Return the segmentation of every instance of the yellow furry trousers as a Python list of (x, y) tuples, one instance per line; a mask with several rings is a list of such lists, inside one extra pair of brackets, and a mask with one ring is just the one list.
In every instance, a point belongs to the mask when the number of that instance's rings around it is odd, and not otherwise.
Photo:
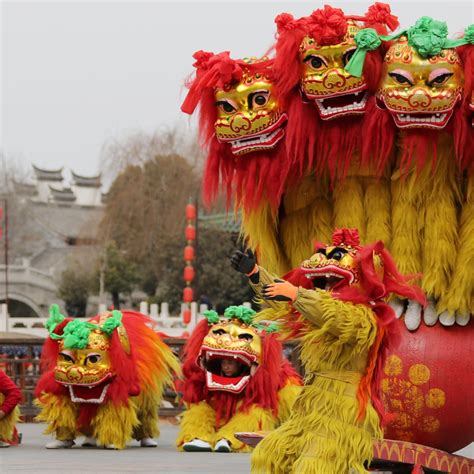
[(466, 180), (466, 184), (459, 227), (459, 243), (454, 270), (448, 291), (442, 296), (438, 305), (439, 312), (446, 310), (454, 317), (454, 313), (458, 312), (466, 315), (470, 313), (474, 315), (474, 205), (474, 173), (471, 173)]
[(361, 243), (371, 243), (381, 239), (388, 249), (390, 245), (391, 231), (390, 200), (390, 186), (387, 178), (378, 178), (367, 176), (347, 176), (345, 180), (336, 184), (333, 197), (334, 205), (333, 216), (334, 228), (357, 228), (359, 232)]
[(238, 432), (249, 431), (272, 430), (276, 424), (276, 419), (270, 410), (265, 410), (256, 406), (251, 407), (246, 413), (238, 412), (226, 423), (218, 428), (216, 425), (216, 414), (214, 409), (203, 400), (202, 402), (190, 405), (182, 417), (180, 429), (176, 442), (178, 449), (182, 450), (183, 444), (196, 438), (209, 443), (212, 447), (221, 439), (226, 439), (230, 444), (233, 451), (246, 452), (251, 451), (248, 446), (235, 438), (234, 433)]

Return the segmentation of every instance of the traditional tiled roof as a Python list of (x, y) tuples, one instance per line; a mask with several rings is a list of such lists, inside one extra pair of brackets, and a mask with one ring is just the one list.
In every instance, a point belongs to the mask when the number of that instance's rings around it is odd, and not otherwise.
[(101, 187), (101, 176), (100, 172), (97, 176), (89, 177), (82, 176), (75, 173), (71, 169), (71, 173), (73, 180), (74, 184), (78, 186), (95, 187)]
[(225, 231), (230, 232), (237, 233), (240, 231), (241, 219), (240, 213), (236, 216), (232, 214), (222, 213), (218, 213), (214, 214), (205, 215), (199, 214), (198, 217), (198, 226), (207, 227), (217, 227)]
[(63, 169), (62, 167), (56, 170), (46, 170), (38, 167), (32, 164), (34, 172), (38, 180), (57, 181), (63, 181), (63, 177), (62, 175)]
[(51, 193), (52, 196), (55, 201), (64, 202), (72, 202), (76, 201), (76, 197), (74, 193), (71, 188), (67, 188), (59, 189), (49, 186)]
[(25, 196), (35, 196), (37, 193), (37, 185), (28, 183), (17, 182), (13, 180), (13, 182), (15, 193)]

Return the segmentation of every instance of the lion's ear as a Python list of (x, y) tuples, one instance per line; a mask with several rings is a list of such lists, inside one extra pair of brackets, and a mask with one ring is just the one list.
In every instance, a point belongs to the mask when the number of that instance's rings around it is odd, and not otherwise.
[(120, 343), (122, 347), (126, 354), (130, 354), (130, 345), (128, 335), (126, 330), (122, 322), (122, 318), (123, 316), (121, 312), (117, 310), (113, 310), (112, 312), (108, 312), (102, 313), (99, 317), (99, 324), (104, 332), (111, 337), (114, 330), (116, 330), (119, 338)]
[(130, 353), (130, 344), (127, 332), (124, 326), (122, 325), (117, 328), (117, 331), (121, 345), (127, 355), (131, 354)]

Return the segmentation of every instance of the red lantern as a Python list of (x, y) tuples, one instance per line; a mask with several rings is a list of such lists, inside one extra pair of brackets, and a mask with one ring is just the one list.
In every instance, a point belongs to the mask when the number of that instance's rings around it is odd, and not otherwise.
[(192, 282), (194, 280), (195, 274), (194, 267), (190, 266), (186, 266), (184, 269), (183, 276), (184, 281), (188, 282)]
[(191, 320), (191, 310), (189, 309), (187, 309), (183, 311), (183, 320), (184, 324), (189, 324)]
[(184, 260), (186, 261), (190, 261), (194, 260), (195, 255), (194, 251), (194, 247), (189, 245), (184, 248)]
[(186, 205), (185, 214), (186, 212), (186, 219), (189, 220), (195, 220), (196, 218), (196, 208), (193, 204), (190, 204)]
[(190, 287), (185, 287), (183, 291), (183, 302), (188, 303), (192, 302), (193, 300), (193, 289)]
[(190, 225), (188, 225), (185, 230), (185, 236), (186, 240), (190, 241), (194, 241), (196, 238), (196, 230), (194, 226)]

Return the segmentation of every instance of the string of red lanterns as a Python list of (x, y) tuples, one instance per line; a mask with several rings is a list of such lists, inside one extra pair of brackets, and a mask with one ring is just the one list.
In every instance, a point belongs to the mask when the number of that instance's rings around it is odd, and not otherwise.
[(191, 285), (195, 277), (195, 270), (192, 263), (195, 258), (196, 223), (196, 207), (193, 203), (186, 204), (185, 212), (187, 224), (186, 223), (185, 233), (186, 245), (184, 249), (184, 255), (185, 266), (183, 272), (183, 278), (186, 286), (183, 290), (183, 302), (187, 305), (183, 312), (183, 320), (184, 324), (189, 324), (191, 320), (191, 312), (190, 305), (194, 298), (194, 293)]

